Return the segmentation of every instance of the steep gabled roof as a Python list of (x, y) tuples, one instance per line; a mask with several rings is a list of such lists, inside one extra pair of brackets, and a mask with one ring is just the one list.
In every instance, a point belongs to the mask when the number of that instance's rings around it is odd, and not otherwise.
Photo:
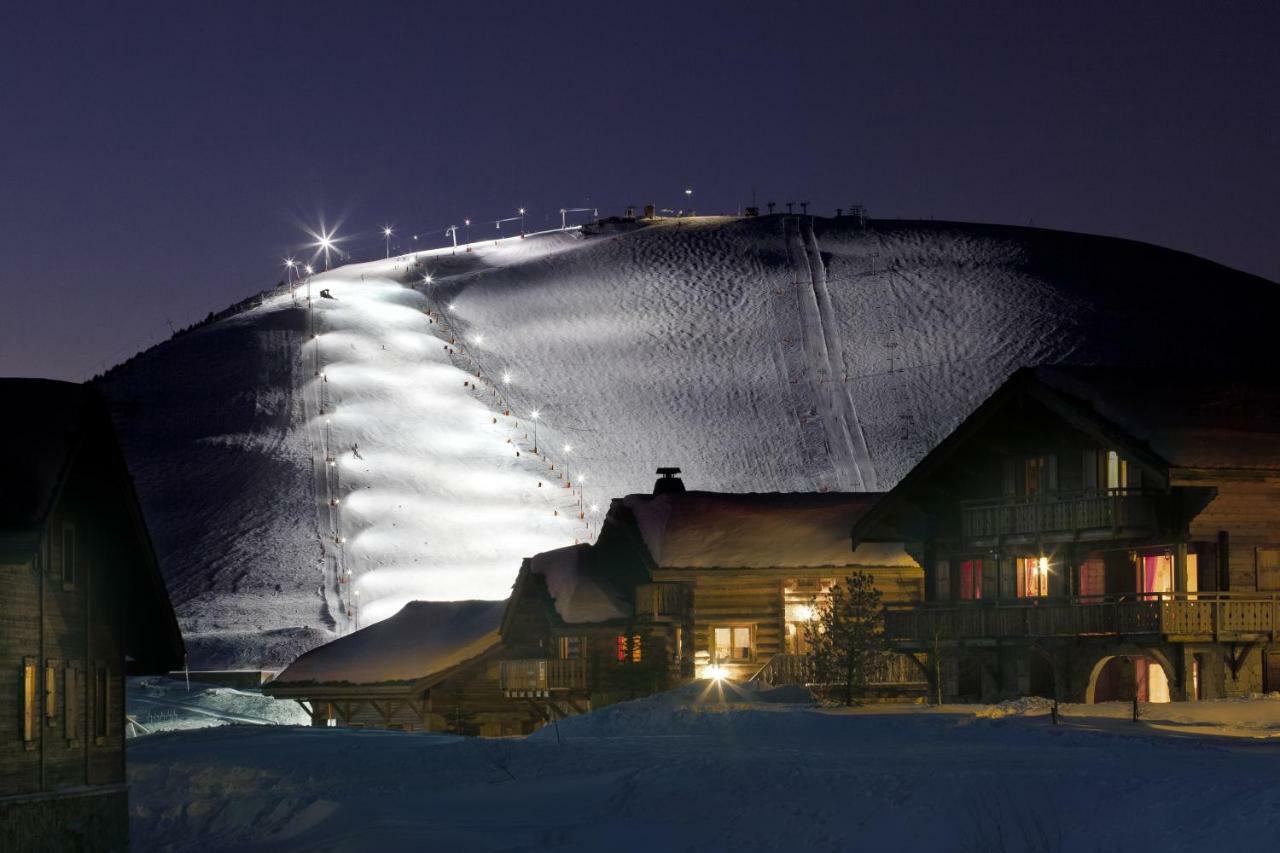
[(1018, 370), (930, 452), (873, 508), (852, 527), (854, 545), (878, 540), (879, 526), (902, 508), (930, 477), (1007, 405), (1020, 397), (1036, 400), (1072, 426), (1097, 439), (1101, 445), (1117, 449), (1160, 482), (1168, 483), (1171, 469), (1216, 469), (1226, 476), (1242, 471), (1280, 474), (1280, 382), (1268, 377), (1237, 374), (1181, 372), (1139, 367), (1085, 366), (1043, 366)]
[(101, 428), (104, 411), (101, 401), (92, 390), (82, 385), (44, 379), (0, 378), (0, 390), (7, 414), (0, 422), (0, 485), (0, 529), (26, 528), (41, 524), (49, 514), (77, 451), (93, 429)]
[(21, 532), (23, 536), (42, 529), (69, 484), (100, 483), (106, 487), (93, 499), (101, 502), (102, 525), (126, 545), (127, 551), (118, 558), (126, 577), (117, 578), (105, 595), (112, 605), (132, 672), (161, 672), (181, 666), (185, 658), (184, 644), (134, 488), (105, 403), (95, 389), (77, 384), (44, 379), (0, 378), (0, 398), (5, 401), (7, 416), (0, 420), (0, 490), (0, 531)]
[(417, 682), (447, 671), (486, 652), (500, 642), (498, 630), (507, 601), (472, 601), (455, 602), (411, 601), (391, 617), (307, 652), (287, 667), (271, 684), (277, 688), (318, 684), (335, 685), (367, 685)]
[(764, 493), (732, 494), (695, 491), (675, 494), (627, 496), (621, 503), (633, 513), (642, 539), (656, 568), (758, 568), (878, 566), (915, 567), (914, 562), (900, 547), (870, 544), (857, 553), (850, 552), (849, 529), (882, 498), (882, 493)]
[(1273, 471), (1280, 473), (1280, 380), (1273, 374), (1206, 372), (1176, 372), (1139, 368), (1048, 366), (1031, 370), (1034, 382), (1087, 411), (1095, 420), (1116, 425), (1164, 462), (1165, 468)]

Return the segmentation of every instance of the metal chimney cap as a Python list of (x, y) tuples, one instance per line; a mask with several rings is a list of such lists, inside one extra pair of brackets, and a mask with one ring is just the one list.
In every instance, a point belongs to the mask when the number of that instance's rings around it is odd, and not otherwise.
[(678, 467), (660, 467), (656, 469), (656, 473), (665, 477), (672, 477), (681, 473), (681, 469)]

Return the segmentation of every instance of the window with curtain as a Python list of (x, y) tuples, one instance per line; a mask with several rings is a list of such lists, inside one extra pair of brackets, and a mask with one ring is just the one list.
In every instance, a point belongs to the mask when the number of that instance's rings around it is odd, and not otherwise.
[(980, 600), (983, 596), (983, 574), (984, 568), (982, 559), (961, 561), (959, 565), (959, 597), (963, 600)]
[(1023, 557), (1017, 559), (1017, 588), (1016, 593), (1018, 597), (1044, 597), (1048, 595), (1050, 564), (1046, 557)]
[(714, 628), (713, 635), (714, 641), (713, 660), (718, 662), (725, 661), (749, 661), (752, 657), (752, 629), (747, 626), (724, 626)]

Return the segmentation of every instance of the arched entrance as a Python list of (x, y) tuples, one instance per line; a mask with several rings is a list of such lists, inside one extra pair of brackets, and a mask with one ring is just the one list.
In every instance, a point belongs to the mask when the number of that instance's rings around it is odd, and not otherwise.
[(1135, 698), (1141, 702), (1161, 703), (1171, 701), (1173, 694), (1167, 664), (1152, 654), (1128, 654), (1103, 657), (1094, 665), (1086, 693), (1086, 702), (1131, 701)]

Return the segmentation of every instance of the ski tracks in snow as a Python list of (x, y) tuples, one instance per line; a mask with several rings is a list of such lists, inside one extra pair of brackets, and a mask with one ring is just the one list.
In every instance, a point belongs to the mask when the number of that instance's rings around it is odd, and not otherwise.
[(845, 384), (846, 372), (842, 345), (834, 312), (827, 286), (826, 273), (810, 217), (788, 217), (783, 220), (786, 253), (794, 279), (800, 321), (802, 346), (812, 395), (825, 430), (832, 464), (835, 469), (838, 487), (845, 491), (875, 491), (876, 477), (866, 439), (854, 405)]

